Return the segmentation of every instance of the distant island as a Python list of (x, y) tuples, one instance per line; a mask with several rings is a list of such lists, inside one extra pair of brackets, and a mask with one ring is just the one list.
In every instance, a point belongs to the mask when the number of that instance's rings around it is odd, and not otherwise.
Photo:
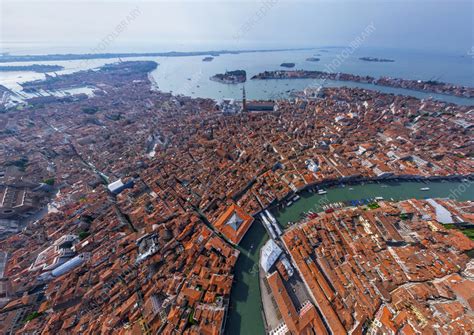
[(213, 60), (214, 58), (215, 57), (207, 56), (209, 57), (205, 57), (201, 60), (204, 62), (209, 62)]
[(474, 98), (474, 88), (431, 80), (425, 81), (386, 77), (375, 78), (371, 76), (363, 76), (347, 73), (335, 73), (319, 71), (301, 70), (279, 70), (277, 71), (265, 71), (255, 75), (250, 79), (257, 80), (292, 79), (317, 79), (341, 81), (348, 81), (371, 84), (381, 86), (409, 89), (419, 91), (430, 92), (440, 94), (444, 94), (470, 98)]
[(320, 58), (314, 57), (310, 57), (306, 59), (306, 61), (315, 62), (321, 61), (320, 60)]
[(394, 62), (395, 60), (383, 58), (369, 57), (361, 57), (360, 60), (370, 62)]
[(218, 82), (227, 84), (231, 84), (244, 83), (246, 80), (246, 71), (244, 70), (236, 70), (232, 71), (227, 71), (223, 74), (217, 74), (209, 78), (212, 80)]
[(295, 63), (286, 62), (279, 65), (282, 67), (291, 68), (295, 67)]
[(179, 51), (161, 52), (137, 53), (99, 53), (77, 54), (55, 54), (33, 55), (22, 55), (0, 54), (0, 63), (17, 62), (48, 61), (78, 60), (97, 59), (121, 58), (138, 57), (174, 57), (197, 56), (217, 56), (225, 54), (255, 53), (260, 52), (271, 52), (296, 51), (313, 50), (313, 48), (292, 48), (288, 49), (267, 49), (259, 50), (255, 49), (245, 50), (233, 50), (202, 51), (184, 52)]
[(31, 71), (41, 73), (51, 72), (63, 70), (64, 68), (63, 66), (55, 65), (31, 64), (33, 65), (27, 65), (21, 66), (23, 65), (11, 66), (0, 66), (0, 72), (4, 72), (23, 71)]
[(140, 80), (159, 65), (152, 61), (125, 61), (105, 65), (95, 70), (84, 70), (70, 74), (51, 76), (53, 75), (45, 74), (45, 79), (26, 82), (20, 84), (25, 92), (31, 93), (43, 90), (48, 91), (83, 87), (88, 85), (93, 82), (99, 82), (103, 84), (114, 86), (125, 78), (131, 81), (136, 80)]

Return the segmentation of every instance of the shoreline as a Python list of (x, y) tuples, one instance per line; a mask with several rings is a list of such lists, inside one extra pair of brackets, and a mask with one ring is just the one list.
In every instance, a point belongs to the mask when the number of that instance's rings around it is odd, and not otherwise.
[(145, 57), (181, 57), (204, 56), (217, 56), (225, 54), (238, 54), (247, 53), (270, 52), (301, 51), (317, 49), (315, 48), (285, 48), (283, 49), (262, 49), (226, 50), (191, 51), (179, 51), (157, 52), (129, 53), (81, 53), (59, 54), (44, 54), (22, 55), (8, 55), (0, 56), (0, 63), (22, 62), (41, 61), (57, 61), (80, 60), (105, 59), (118, 58)]
[[(474, 97), (469, 97), (450, 94), (442, 92), (434, 92), (422, 90), (415, 88), (410, 88), (390, 86), (376, 84), (368, 82), (345, 80), (330, 80), (342, 84), (336, 87), (345, 87), (343, 84), (345, 82), (363, 85), (371, 85), (371, 87), (358, 86), (362, 89), (375, 91), (381, 94), (385, 94), (399, 96), (421, 100), (430, 98), (443, 103), (461, 106), (474, 106)], [(154, 71), (150, 71), (147, 76), (152, 90), (159, 91), (163, 93), (170, 93), (173, 95), (180, 95), (179, 93), (164, 89), (158, 86), (158, 84), (152, 73)], [(303, 79), (307, 80), (316, 78), (289, 77), (287, 78), (257, 78), (260, 80), (270, 80), (293, 79)], [(219, 83), (234, 86), (240, 84), (240, 82), (227, 82), (219, 80), (214, 80), (211, 76), (210, 80)], [(383, 88), (397, 90), (405, 90), (408, 92), (389, 92), (383, 91)], [(415, 93), (428, 94), (434, 94), (440, 97), (433, 96), (425, 97), (416, 96)], [(208, 97), (193, 97), (188, 94), (184, 94), (193, 98), (201, 98), (206, 99), (219, 100), (218, 98)], [(25, 91), (23, 90), (16, 92), (5, 87), (5, 89), (10, 91), (15, 95)], [(21, 85), (33, 82), (32, 81), (21, 82)], [(456, 101), (451, 99), (465, 99), (465, 101)], [(81, 88), (81, 85), (76, 85), (76, 88)], [(87, 69), (78, 71), (79, 72), (84, 71), (88, 71)], [(106, 63), (108, 64), (113, 64), (118, 62)], [(260, 52), (258, 51), (248, 51), (251, 52)], [(70, 73), (75, 75), (76, 72)], [(157, 63), (157, 67), (161, 64)], [(411, 95), (409, 91), (413, 91)], [(446, 97), (447, 101), (442, 97)], [(40, 80), (32, 80), (35, 81), (42, 81)], [(0, 58), (0, 65), (1, 63), (1, 57)], [(249, 79), (254, 79), (253, 77)]]
[(43, 74), (60, 71), (64, 70), (64, 67), (59, 65), (53, 65), (37, 64), (34, 64), (30, 65), (0, 65), (0, 72), (28, 72), (43, 73)]
[(239, 70), (226, 71), (225, 73), (218, 73), (210, 77), (209, 79), (216, 82), (226, 84), (236, 84), (245, 83), (247, 80), (247, 74), (245, 70)]
[(218, 83), (230, 85), (235, 85), (239, 84), (247, 82), (245, 81), (247, 80), (243, 81), (237, 81), (222, 79), (216, 78), (213, 76), (208, 79), (210, 80)]
[[(441, 82), (409, 79), (395, 78), (383, 76), (377, 78), (370, 76), (357, 75), (350, 73), (315, 71), (307, 70), (274, 70), (270, 71), (263, 71), (251, 77), (251, 80), (258, 80), (307, 79), (327, 81), (327, 80), (345, 82), (350, 82), (364, 84), (370, 84), (375, 86), (388, 87), (417, 91), (427, 93), (440, 94), (470, 99), (474, 99), (474, 88), (464, 85), (459, 85)], [(441, 91), (436, 89), (441, 87)]]

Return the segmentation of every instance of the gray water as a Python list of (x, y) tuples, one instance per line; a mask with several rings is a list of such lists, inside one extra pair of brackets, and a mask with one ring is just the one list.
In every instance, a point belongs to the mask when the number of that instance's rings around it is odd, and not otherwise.
[[(316, 48), (311, 50), (227, 54), (215, 57), (212, 62), (202, 62), (202, 56), (188, 57), (150, 57), (128, 58), (126, 60), (152, 60), (161, 64), (151, 74), (160, 90), (184, 95), (217, 99), (228, 98), (241, 99), (243, 84), (234, 85), (217, 83), (208, 79), (212, 76), (230, 70), (242, 69), (247, 71), (248, 80), (245, 84), (248, 99), (270, 99), (287, 97), (292, 90), (300, 91), (307, 87), (317, 86), (322, 82), (311, 79), (283, 80), (250, 80), (251, 76), (266, 70), (278, 70), (283, 62), (296, 62), (295, 69), (316, 70), (327, 70), (326, 66), (339, 57), (343, 49), (339, 48)], [(341, 65), (332, 69), (334, 71), (377, 77), (388, 76), (406, 79), (437, 80), (460, 85), (474, 86), (473, 58), (467, 55), (455, 54), (447, 54), (371, 48), (357, 50), (350, 56), (342, 59)], [(372, 89), (387, 93), (408, 95), (423, 99), (431, 97), (435, 99), (465, 105), (474, 105), (474, 99), (463, 98), (451, 96), (351, 82), (325, 81), (324, 86), (337, 86), (358, 87)], [(65, 67), (57, 74), (63, 74), (96, 67), (119, 60), (117, 59), (102, 59), (98, 60), (86, 60), (43, 62), (33, 62), (40, 64), (56, 64)], [(18, 83), (26, 81), (44, 78), (44, 74), (31, 72), (2, 72), (0, 76), (0, 84), (15, 90), (21, 89)], [(363, 56), (379, 57), (394, 59), (393, 63), (369, 62), (358, 60)], [(322, 60), (318, 62), (305, 61), (309, 57), (317, 57)], [(27, 62), (16, 63), (10, 65), (27, 65), (33, 63)]]
[[(279, 70), (281, 62), (293, 62), (297, 64), (294, 69), (315, 70), (326, 71), (326, 66), (336, 59), (342, 49), (322, 49), (328, 52), (324, 52), (319, 49), (315, 50), (256, 53), (217, 56), (212, 62), (202, 62), (202, 57), (189, 57), (185, 62), (180, 58), (170, 58), (162, 59), (159, 66), (152, 74), (161, 90), (196, 97), (205, 97), (217, 99), (228, 98), (241, 99), (244, 85), (249, 99), (269, 99), (289, 97), (290, 91), (300, 91), (307, 87), (316, 87), (323, 82), (324, 86), (335, 87), (357, 87), (376, 90), (387, 93), (413, 96), (422, 99), (431, 97), (435, 99), (465, 105), (474, 105), (474, 99), (464, 98), (404, 89), (393, 88), (361, 83), (336, 81), (325, 81), (310, 79), (256, 80), (249, 80), (252, 76), (266, 70)], [(375, 77), (388, 76), (407, 79), (438, 80), (463, 85), (474, 86), (472, 59), (461, 55), (421, 55), (416, 53), (400, 52), (396, 53), (388, 51), (384, 54), (374, 51), (367, 50), (358, 52), (346, 59), (334, 71), (350, 73), (361, 75), (370, 75)], [(223, 84), (208, 80), (214, 74), (237, 69), (246, 69), (248, 79), (245, 84)], [(394, 59), (394, 63), (365, 62), (357, 58), (367, 54)], [(315, 55), (322, 60), (319, 62), (310, 62), (305, 59)]]

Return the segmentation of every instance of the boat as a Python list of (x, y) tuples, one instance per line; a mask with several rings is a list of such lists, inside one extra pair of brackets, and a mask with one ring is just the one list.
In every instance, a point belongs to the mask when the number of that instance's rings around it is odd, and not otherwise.
[(350, 186), (349, 191), (355, 190), (351, 187)]
[(295, 195), (292, 200), (295, 201), (299, 200), (300, 198), (300, 196), (299, 195)]
[(376, 199), (374, 200), (379, 201), (384, 200), (384, 198), (380, 196), (378, 196), (374, 198)]
[(325, 194), (328, 192), (322, 189), (320, 189), (319, 191), (318, 189), (318, 194), (323, 195), (321, 194)]
[(427, 191), (431, 189), (428, 187), (424, 187), (419, 189), (422, 191)]

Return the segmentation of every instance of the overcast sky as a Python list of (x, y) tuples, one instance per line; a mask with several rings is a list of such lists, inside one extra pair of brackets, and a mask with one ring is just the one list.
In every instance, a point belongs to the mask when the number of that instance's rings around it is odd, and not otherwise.
[(106, 39), (107, 51), (156, 51), (173, 50), (267, 48), (304, 47), (308, 46), (347, 45), (372, 23), (376, 30), (363, 44), (368, 47), (388, 47), (463, 52), (473, 47), (473, 1), (441, 0), (325, 0), (304, 1), (272, 0), (250, 1), (170, 1), (94, 1), (72, 0), (50, 1), (28, 0), (0, 0), (2, 50), (12, 51), (12, 46), (26, 52), (40, 45), (49, 47), (51, 52), (66, 47), (79, 48), (85, 51), (96, 49)]

